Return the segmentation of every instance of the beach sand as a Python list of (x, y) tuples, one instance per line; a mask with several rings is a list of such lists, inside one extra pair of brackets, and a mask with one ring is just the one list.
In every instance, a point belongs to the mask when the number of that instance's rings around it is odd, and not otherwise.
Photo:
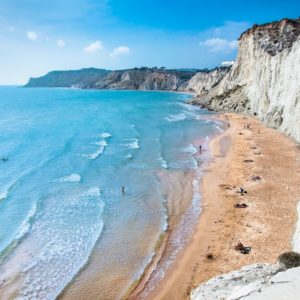
[[(212, 140), (210, 144), (213, 160), (207, 169), (201, 183), (202, 203), (202, 213), (192, 239), (178, 256), (173, 264), (165, 273), (163, 278), (155, 289), (142, 298), (143, 289), (151, 290), (151, 274), (146, 275), (150, 280), (141, 284), (131, 295), (130, 299), (188, 299), (191, 291), (196, 286), (214, 276), (234, 270), (251, 263), (262, 262), (274, 263), (280, 253), (291, 250), (291, 241), (297, 218), (296, 211), (297, 202), (300, 198), (300, 147), (294, 141), (275, 130), (266, 127), (256, 119), (248, 116), (227, 113), (219, 115), (220, 119), (230, 124), (229, 128), (222, 134)], [(252, 248), (250, 254), (246, 255), (240, 253), (233, 248), (240, 242)], [(248, 208), (234, 208), (235, 203), (246, 203)], [(236, 192), (241, 187), (246, 188), (247, 194), (242, 195)], [(259, 176), (261, 180), (253, 181), (252, 176)], [(171, 253), (161, 253), (162, 257)], [(211, 254), (212, 259), (207, 258), (207, 254)], [(249, 129), (245, 124), (251, 124)]]

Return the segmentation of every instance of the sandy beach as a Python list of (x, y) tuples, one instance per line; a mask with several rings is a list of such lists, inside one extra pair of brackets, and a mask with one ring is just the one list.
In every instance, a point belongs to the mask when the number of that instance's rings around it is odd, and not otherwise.
[[(177, 258), (175, 263), (168, 270), (157, 287), (147, 294), (146, 299), (188, 299), (192, 289), (202, 282), (214, 276), (237, 269), (245, 265), (258, 262), (265, 262), (274, 263), (280, 254), (291, 249), (291, 242), (297, 218), (296, 207), (300, 197), (300, 147), (291, 139), (273, 129), (267, 128), (259, 121), (252, 117), (226, 113), (218, 117), (229, 124), (229, 128), (222, 134), (213, 139), (210, 144), (213, 159), (206, 171), (201, 183), (202, 203), (202, 213), (191, 241)], [(137, 288), (129, 299), (144, 299), (143, 289), (150, 289), (152, 275), (148, 275), (150, 280)], [(240, 242), (252, 248), (250, 254), (246, 255), (236, 251), (235, 246)], [(234, 208), (235, 203), (247, 203), (247, 208)], [(248, 192), (242, 195), (237, 192), (241, 186)], [(253, 180), (253, 176), (259, 176), (257, 180)]]

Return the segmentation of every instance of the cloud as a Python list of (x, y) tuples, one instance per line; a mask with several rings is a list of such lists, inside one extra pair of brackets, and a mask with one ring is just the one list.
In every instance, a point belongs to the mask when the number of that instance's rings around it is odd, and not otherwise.
[(26, 35), (28, 39), (34, 41), (38, 39), (38, 37), (37, 33), (36, 33), (32, 31), (27, 31)]
[(130, 49), (126, 46), (121, 46), (114, 48), (112, 52), (108, 55), (112, 58), (117, 58), (119, 56), (126, 55), (126, 56), (130, 54)]
[(221, 66), (232, 66), (234, 63), (234, 61), (223, 61), (221, 64)]
[(212, 38), (199, 43), (202, 45), (206, 47), (207, 47), (210, 52), (228, 52), (232, 51), (237, 48), (238, 44), (239, 43), (235, 40), (229, 40), (218, 38)]
[(97, 41), (94, 42), (85, 47), (83, 50), (88, 53), (95, 53), (99, 51), (104, 49), (103, 44), (102, 46), (102, 41), (97, 40)]
[(61, 39), (57, 40), (57, 45), (59, 48), (63, 48), (65, 45), (65, 41)]

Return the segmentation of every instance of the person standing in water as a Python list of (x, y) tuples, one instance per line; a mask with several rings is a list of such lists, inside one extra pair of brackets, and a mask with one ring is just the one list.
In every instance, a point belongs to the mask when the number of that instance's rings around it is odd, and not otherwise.
[(122, 195), (126, 194), (125, 193), (125, 187), (123, 185), (121, 191), (122, 189)]

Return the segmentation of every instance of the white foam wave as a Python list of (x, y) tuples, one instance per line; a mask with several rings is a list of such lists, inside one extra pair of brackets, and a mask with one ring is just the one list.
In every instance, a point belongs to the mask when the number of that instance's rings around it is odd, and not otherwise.
[(103, 146), (107, 146), (108, 145), (106, 141), (104, 140), (102, 140), (98, 142), (95, 142), (95, 145)]
[(177, 104), (186, 109), (190, 111), (199, 111), (201, 108), (198, 106), (189, 104), (182, 102), (177, 102)]
[(112, 135), (109, 133), (103, 133), (99, 136), (103, 139), (94, 143), (95, 145), (99, 146), (97, 150), (93, 153), (89, 154), (84, 154), (81, 156), (87, 157), (89, 159), (93, 160), (97, 158), (102, 154), (103, 154), (105, 148), (108, 144), (105, 139), (106, 138), (110, 137)]
[[(103, 230), (103, 224), (102, 215), (104, 207), (104, 202), (100, 197), (100, 189), (97, 187), (91, 187), (79, 195), (75, 196), (76, 199), (67, 199), (58, 203), (59, 205), (55, 207), (50, 207), (33, 226), (32, 234), (32, 238), (37, 238), (41, 245), (41, 250), (27, 262), (22, 265), (20, 270), (24, 275), (24, 280), (19, 292), (20, 299), (56, 299), (63, 289), (76, 275), (88, 260), (93, 249)], [(73, 222), (84, 214), (88, 217), (84, 222)], [(56, 226), (62, 226), (62, 230)], [(72, 218), (68, 217), (71, 213)], [(89, 201), (91, 197), (93, 201)]]
[(133, 155), (131, 154), (127, 154), (125, 157), (125, 158), (130, 159), (134, 158), (133, 157)]
[(6, 199), (8, 195), (8, 191), (7, 190), (5, 191), (0, 193), (0, 200), (2, 200)]
[(201, 197), (199, 189), (199, 181), (195, 179), (194, 179), (192, 183), (193, 189), (193, 196), (192, 203), (194, 207), (198, 207), (199, 202), (200, 204)]
[(113, 136), (109, 133), (103, 132), (105, 133), (100, 133), (99, 136), (101, 138), (107, 138)]
[(160, 163), (163, 168), (168, 169), (168, 166), (166, 160), (164, 160), (161, 156), (159, 159)]
[(97, 150), (97, 151), (91, 154), (85, 155), (83, 155), (90, 159), (93, 160), (99, 157), (104, 151), (104, 146), (100, 146)]
[(189, 145), (184, 148), (183, 147), (183, 152), (187, 153), (191, 153), (194, 154), (198, 152), (197, 148), (192, 144), (189, 144)]
[(0, 262), (2, 262), (5, 257), (12, 251), (29, 232), (32, 226), (33, 222), (32, 220), (35, 216), (37, 212), (37, 207), (36, 203), (34, 203), (31, 208), (27, 215), (20, 225), (16, 233), (14, 238), (1, 252)]
[(93, 188), (89, 188), (88, 191), (82, 194), (84, 196), (95, 197), (99, 198), (101, 196), (101, 192), (100, 188), (96, 187), (91, 187)]
[(191, 161), (192, 165), (191, 168), (195, 170), (198, 169), (198, 162), (197, 161), (193, 156)]
[(34, 203), (27, 215), (25, 219), (21, 224), (16, 235), (15, 240), (19, 240), (28, 233), (31, 227), (31, 221), (32, 219), (35, 215), (37, 211), (37, 205), (35, 204)]
[(130, 149), (136, 149), (140, 148), (139, 144), (139, 140), (135, 138), (133, 139), (128, 140), (133, 142), (131, 142), (126, 144), (124, 145)]
[(180, 113), (175, 115), (170, 115), (165, 118), (166, 120), (170, 122), (174, 122), (181, 121), (186, 119), (186, 115), (184, 113)]
[(78, 174), (74, 173), (74, 174), (69, 175), (59, 179), (60, 182), (80, 182), (81, 180), (81, 176)]
[(220, 132), (222, 133), (224, 131), (222, 127), (216, 124), (215, 123), (215, 128)]

